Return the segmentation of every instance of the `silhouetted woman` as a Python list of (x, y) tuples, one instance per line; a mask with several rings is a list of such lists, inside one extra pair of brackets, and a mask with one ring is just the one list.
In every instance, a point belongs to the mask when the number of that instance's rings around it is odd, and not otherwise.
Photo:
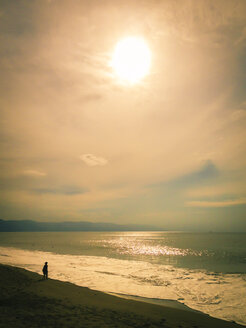
[(44, 267), (43, 265), (43, 269), (42, 272), (43, 270), (44, 279), (48, 279), (48, 262), (45, 262)]

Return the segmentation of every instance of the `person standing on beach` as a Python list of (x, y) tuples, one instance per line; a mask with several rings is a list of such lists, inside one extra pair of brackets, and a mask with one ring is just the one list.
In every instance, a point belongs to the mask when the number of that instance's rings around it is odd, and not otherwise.
[(43, 270), (44, 279), (48, 279), (48, 262), (45, 262), (44, 267), (43, 265), (43, 269), (42, 272)]

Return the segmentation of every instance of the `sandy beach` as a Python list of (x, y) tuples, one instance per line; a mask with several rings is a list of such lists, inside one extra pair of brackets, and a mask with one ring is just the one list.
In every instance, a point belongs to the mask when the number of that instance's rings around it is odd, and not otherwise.
[(131, 300), (124, 299), (97, 291), (52, 279), (44, 280), (41, 275), (19, 268), (4, 265), (0, 265), (0, 327), (77, 327), (147, 327), (186, 328), (190, 327), (195, 328), (209, 327), (213, 328), (244, 327), (235, 323), (216, 319), (204, 314), (167, 307)]

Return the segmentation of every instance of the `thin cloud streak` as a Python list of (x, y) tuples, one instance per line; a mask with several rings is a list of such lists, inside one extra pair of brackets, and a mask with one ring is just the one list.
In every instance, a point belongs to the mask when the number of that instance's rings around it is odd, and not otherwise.
[(43, 177), (47, 175), (46, 173), (38, 170), (29, 169), (31, 170), (24, 170), (22, 173), (22, 175), (34, 177)]
[(69, 186), (62, 186), (64, 187), (50, 188), (42, 188), (32, 189), (31, 191), (37, 194), (48, 194), (73, 195), (79, 195), (88, 192), (88, 190), (77, 187)]
[(246, 203), (246, 198), (242, 199), (231, 200), (221, 201), (190, 201), (186, 202), (186, 206), (191, 207), (202, 207), (206, 208), (221, 207), (236, 206), (241, 205), (245, 205)]

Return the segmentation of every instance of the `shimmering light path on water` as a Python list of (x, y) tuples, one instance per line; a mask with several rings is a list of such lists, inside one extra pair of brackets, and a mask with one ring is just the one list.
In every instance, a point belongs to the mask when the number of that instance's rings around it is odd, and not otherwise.
[(102, 256), (112, 258), (143, 261), (160, 264), (169, 264), (180, 267), (202, 269), (218, 272), (231, 273), (246, 273), (246, 233), (239, 234), (225, 233), (193, 233), (171, 232), (51, 232), (38, 232), (24, 233), (1, 233), (0, 246), (13, 247), (31, 250), (49, 251), (60, 254)]

